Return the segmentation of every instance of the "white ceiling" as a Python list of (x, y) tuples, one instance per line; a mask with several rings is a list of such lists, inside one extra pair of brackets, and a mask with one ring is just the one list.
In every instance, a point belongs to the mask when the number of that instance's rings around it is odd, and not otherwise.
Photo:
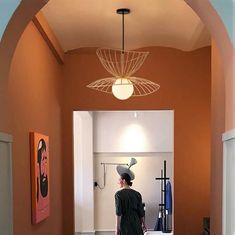
[(210, 45), (210, 35), (198, 16), (193, 11), (183, 0), (50, 0), (48, 4), (43, 8), (43, 12), (64, 50), (67, 51), (83, 47), (98, 47), (121, 48), (121, 15), (116, 14), (116, 8), (130, 8), (131, 13), (125, 16), (125, 49), (134, 49), (149, 46), (160, 46), (177, 48), (185, 51), (189, 51), (206, 46)]

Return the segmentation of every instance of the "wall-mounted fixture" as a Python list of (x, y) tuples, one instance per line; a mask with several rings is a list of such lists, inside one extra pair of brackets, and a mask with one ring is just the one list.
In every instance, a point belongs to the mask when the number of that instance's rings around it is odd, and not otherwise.
[(160, 87), (159, 85), (149, 80), (143, 78), (133, 77), (132, 75), (141, 67), (149, 53), (150, 52), (130, 51), (126, 51), (124, 45), (124, 15), (129, 14), (131, 9), (121, 8), (122, 9), (117, 9), (116, 13), (122, 15), (122, 50), (117, 49), (101, 48), (97, 49), (96, 53), (100, 61), (104, 67), (113, 77), (105, 78), (97, 80), (88, 85), (87, 87), (103, 92), (113, 94), (116, 98), (121, 100), (125, 100), (133, 96), (145, 96), (157, 91)]
[(123, 173), (127, 173), (128, 170), (128, 174), (129, 173), (132, 180), (134, 179), (134, 173), (129, 169), (138, 162), (137, 161), (135, 158), (131, 158), (130, 162), (129, 164), (125, 163), (103, 163), (102, 161), (101, 165), (103, 165), (103, 186), (100, 186), (96, 180), (94, 183), (95, 188), (97, 185), (100, 189), (104, 189), (106, 184), (106, 165), (112, 165), (117, 166), (117, 170), (119, 174), (119, 175)]

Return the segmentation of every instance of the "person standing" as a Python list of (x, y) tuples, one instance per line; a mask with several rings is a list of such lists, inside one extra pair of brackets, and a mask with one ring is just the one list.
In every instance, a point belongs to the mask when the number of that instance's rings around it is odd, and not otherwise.
[(119, 185), (120, 183), (121, 190), (117, 191), (115, 195), (116, 218), (116, 224), (115, 235), (143, 235), (143, 233), (147, 230), (146, 227), (144, 220), (144, 214), (145, 216), (144, 208), (142, 202), (142, 197), (140, 193), (130, 188), (132, 185), (131, 178), (129, 174), (127, 173), (122, 173), (120, 176), (119, 181)]

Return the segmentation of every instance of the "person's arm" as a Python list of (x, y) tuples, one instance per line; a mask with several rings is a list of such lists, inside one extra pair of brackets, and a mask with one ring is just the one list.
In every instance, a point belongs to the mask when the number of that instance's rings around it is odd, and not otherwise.
[(141, 225), (143, 233), (145, 233), (147, 230), (147, 228), (145, 224), (145, 216), (144, 218), (145, 214), (144, 207), (142, 201), (142, 197), (140, 193), (139, 194), (139, 198), (138, 209), (138, 213), (141, 221)]
[(144, 234), (147, 230), (147, 228), (145, 224), (144, 217), (142, 217), (141, 220), (141, 226)]
[(116, 224), (115, 235), (120, 235), (120, 226), (121, 216), (116, 216)]
[(115, 199), (116, 215), (116, 222), (115, 231), (115, 235), (120, 235), (120, 227), (122, 212), (122, 206), (121, 199), (119, 193), (116, 193), (115, 195)]

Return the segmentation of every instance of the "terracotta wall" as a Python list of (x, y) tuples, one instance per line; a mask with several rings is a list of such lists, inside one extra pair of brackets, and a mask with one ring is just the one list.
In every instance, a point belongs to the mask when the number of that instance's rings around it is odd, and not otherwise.
[(73, 197), (73, 176), (72, 137), (72, 110), (138, 110), (175, 109), (175, 156), (174, 161), (175, 199), (175, 235), (197, 235), (202, 233), (202, 217), (210, 215), (210, 145), (211, 123), (210, 117), (211, 79), (211, 53), (210, 48), (205, 48), (197, 50), (193, 52), (183, 52), (178, 50), (166, 48), (145, 48), (151, 51), (150, 55), (139, 72), (138, 76), (150, 79), (159, 83), (162, 86), (158, 92), (146, 97), (138, 98), (132, 98), (126, 101), (119, 101), (112, 96), (94, 91), (86, 88), (86, 85), (97, 79), (110, 76), (101, 65), (92, 49), (83, 49), (66, 55), (64, 68), (63, 115), (63, 145), (65, 149), (64, 155), (67, 161), (63, 163), (64, 183), (64, 234), (73, 234), (74, 219), (73, 200), (66, 200)]
[[(13, 168), (14, 230), (14, 235), (50, 235), (54, 234), (58, 235), (62, 234), (62, 186), (61, 182), (62, 176), (61, 132), (61, 93), (62, 71), (56, 60), (34, 25), (31, 22), (26, 29), (17, 46), (11, 67), (8, 87), (9, 93), (11, 128), (11, 133), (14, 139), (13, 148)], [(50, 155), (50, 179), (51, 183), (50, 188), (51, 210), (51, 214), (49, 218), (37, 225), (31, 225), (31, 199), (30, 176), (30, 166), (29, 135), (29, 131), (36, 131), (44, 134), (49, 135)]]
[(211, 125), (212, 129), (212, 140), (211, 145), (212, 145), (211, 168), (211, 234), (216, 235), (222, 235), (222, 184), (223, 162), (223, 154), (222, 135), (225, 130), (225, 85), (224, 72), (222, 68), (221, 57), (216, 44), (212, 40), (212, 81), (211, 85), (212, 93), (211, 103), (212, 121)]
[[(148, 78), (159, 83), (162, 87), (158, 92), (150, 96), (139, 98), (135, 98), (125, 101), (118, 101), (114, 97), (87, 89), (85, 86), (92, 81), (109, 75), (105, 71), (98, 60), (93, 49), (84, 49), (72, 54), (67, 54), (63, 74), (63, 89), (61, 85), (62, 75), (61, 66), (57, 62), (33, 24), (29, 24), (17, 47), (12, 64), (9, 82), (9, 99), (10, 105), (12, 133), (15, 139), (13, 148), (14, 204), (14, 222), (15, 234), (73, 234), (74, 219), (73, 210), (73, 176), (72, 137), (72, 110), (126, 110), (175, 109), (175, 167), (174, 172), (175, 176), (175, 235), (187, 234), (194, 235), (201, 233), (202, 217), (209, 215), (210, 199), (210, 131), (210, 48), (205, 48), (189, 53), (167, 48), (147, 48), (151, 54), (137, 75)], [(51, 175), (51, 215), (47, 220), (36, 226), (31, 226), (30, 189), (30, 167), (28, 133), (32, 130), (48, 134), (50, 138)], [(63, 159), (62, 159), (62, 146), (64, 146)], [(60, 107), (61, 102), (63, 103), (63, 111)], [(61, 116), (63, 122), (61, 131)]]

